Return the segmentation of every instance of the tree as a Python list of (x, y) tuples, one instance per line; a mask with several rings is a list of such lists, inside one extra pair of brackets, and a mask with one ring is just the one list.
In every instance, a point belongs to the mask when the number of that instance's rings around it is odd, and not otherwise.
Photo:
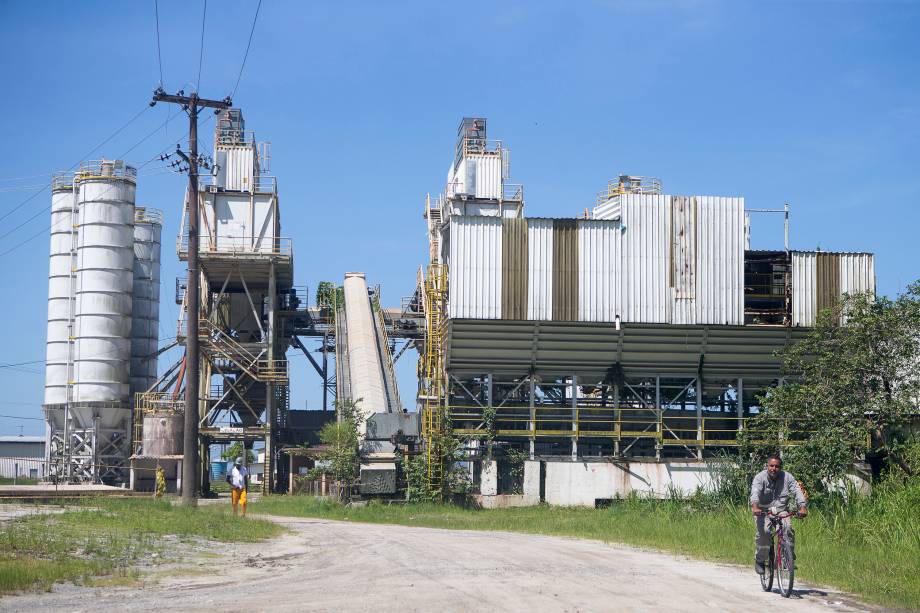
[[(244, 447), (242, 442), (236, 441), (224, 450), (221, 454), (221, 459), (225, 461), (235, 461), (236, 458), (243, 456)], [(246, 450), (247, 465), (255, 462), (256, 456), (252, 450)]]
[(357, 479), (359, 472), (359, 427), (362, 422), (362, 418), (358, 410), (359, 399), (355, 401), (349, 400), (336, 401), (337, 421), (328, 423), (320, 430), (319, 437), (321, 442), (327, 449), (320, 454), (320, 458), (328, 463), (328, 472), (332, 477), (339, 487), (343, 497), (346, 497), (349, 488)]
[(791, 470), (803, 479), (810, 489), (820, 491), (827, 483), (843, 476), (852, 462), (869, 456), (883, 459), (910, 477), (920, 469), (908, 450), (916, 439), (911, 433), (911, 419), (917, 415), (920, 404), (920, 285), (918, 281), (895, 300), (864, 294), (847, 295), (835, 306), (820, 313), (815, 327), (804, 340), (786, 350), (783, 355), (785, 369), (796, 377), (794, 381), (772, 389), (761, 399), (764, 411), (740, 437), (743, 447), (756, 452), (799, 438), (796, 445), (788, 447), (785, 455)]

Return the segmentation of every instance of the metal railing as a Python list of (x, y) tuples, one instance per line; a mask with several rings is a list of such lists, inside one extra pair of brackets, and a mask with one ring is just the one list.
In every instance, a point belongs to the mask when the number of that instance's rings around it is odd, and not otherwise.
[[(292, 257), (293, 253), (292, 239), (285, 237), (246, 236), (232, 236), (199, 234), (199, 254), (228, 255), (272, 255), (284, 257)], [(188, 254), (188, 235), (186, 231), (177, 235), (177, 252), (181, 257)]]
[(502, 199), (506, 201), (523, 202), (524, 198), (524, 186), (521, 184), (515, 184), (503, 183), (503, 192)]
[(462, 147), (463, 154), (470, 154), (500, 155), (503, 149), (501, 140), (493, 140), (468, 137), (464, 137)]
[(135, 223), (145, 223), (162, 225), (163, 221), (163, 212), (160, 210), (142, 206), (137, 206), (135, 209)]
[[(235, 194), (239, 191), (255, 193), (277, 193), (277, 177), (270, 175), (258, 175), (253, 178), (250, 186), (241, 190), (232, 190)], [(221, 189), (217, 182), (217, 175), (211, 174), (204, 174), (199, 176), (199, 189), (202, 191), (208, 191), (212, 186)]]
[[(691, 411), (686, 415), (656, 415), (654, 410), (626, 407), (618, 409), (613, 407), (545, 405), (534, 406), (532, 415), (530, 406), (497, 407), (493, 420), (491, 433), (486, 423), (484, 407), (476, 405), (449, 405), (448, 415), (453, 425), (452, 432), (457, 435), (484, 438), (492, 434), (498, 437), (557, 438), (606, 438), (614, 440), (652, 439), (660, 446), (734, 447), (739, 445), (737, 436), (740, 431), (757, 432), (749, 424), (753, 417), (740, 417), (727, 413), (716, 416), (708, 415), (698, 418)], [(810, 433), (792, 429), (786, 433), (783, 445), (797, 445)]]
[(136, 181), (137, 173), (136, 168), (127, 164), (122, 160), (93, 160), (81, 162), (79, 169), (75, 173), (75, 181), (81, 181), (95, 179), (107, 179), (116, 178), (125, 179), (134, 182)]
[(609, 180), (606, 189), (596, 193), (596, 204), (599, 206), (615, 196), (626, 194), (640, 194), (657, 195), (661, 193), (662, 186), (660, 179), (652, 177), (621, 175), (616, 179)]
[(66, 171), (64, 172), (58, 172), (53, 174), (51, 184), (52, 191), (72, 190), (75, 182), (75, 177), (74, 172)]

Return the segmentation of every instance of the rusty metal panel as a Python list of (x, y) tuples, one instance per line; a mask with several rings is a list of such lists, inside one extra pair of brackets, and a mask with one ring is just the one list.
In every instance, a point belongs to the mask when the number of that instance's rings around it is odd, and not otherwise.
[(522, 320), (527, 318), (528, 290), (528, 238), (527, 219), (502, 219), (502, 318)]
[(553, 225), (553, 320), (560, 321), (576, 321), (578, 317), (578, 239), (577, 219), (555, 219)]
[(814, 324), (817, 310), (816, 285), (816, 254), (812, 252), (792, 252), (792, 326), (810, 326)]
[(528, 238), (527, 242), (528, 256), (528, 283), (527, 320), (548, 320), (552, 319), (553, 261), (553, 219), (527, 219)]
[(832, 308), (838, 303), (841, 294), (840, 287), (840, 255), (833, 253), (818, 252), (816, 256), (816, 304), (817, 314), (826, 309)]

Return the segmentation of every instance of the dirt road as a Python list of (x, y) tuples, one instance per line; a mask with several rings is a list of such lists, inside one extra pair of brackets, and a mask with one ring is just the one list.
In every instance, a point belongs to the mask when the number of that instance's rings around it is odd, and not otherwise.
[(868, 609), (836, 594), (802, 585), (792, 599), (784, 600), (776, 593), (762, 593), (753, 570), (690, 560), (592, 541), (496, 532), (471, 532), (287, 518), (277, 519), (292, 532), (267, 544), (227, 547), (222, 556), (186, 560), (183, 567), (150, 576), (142, 587), (98, 588), (59, 586), (51, 593), (0, 598), (0, 611), (27, 610), (60, 611), (185, 611), (213, 609), (226, 613), (233, 611), (437, 612), (462, 611), (690, 611), (743, 611), (777, 609), (792, 611), (852, 611)]

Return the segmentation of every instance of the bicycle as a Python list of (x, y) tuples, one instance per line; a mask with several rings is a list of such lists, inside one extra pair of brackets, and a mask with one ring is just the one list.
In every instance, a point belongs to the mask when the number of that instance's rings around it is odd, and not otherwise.
[(762, 589), (767, 592), (771, 591), (775, 572), (781, 595), (786, 598), (790, 597), (793, 589), (795, 569), (794, 558), (794, 544), (786, 540), (783, 528), (783, 520), (796, 514), (787, 511), (778, 513), (772, 507), (767, 513), (767, 519), (769, 523), (768, 529), (771, 535), (771, 545), (769, 557), (765, 564), (765, 572), (760, 577)]

